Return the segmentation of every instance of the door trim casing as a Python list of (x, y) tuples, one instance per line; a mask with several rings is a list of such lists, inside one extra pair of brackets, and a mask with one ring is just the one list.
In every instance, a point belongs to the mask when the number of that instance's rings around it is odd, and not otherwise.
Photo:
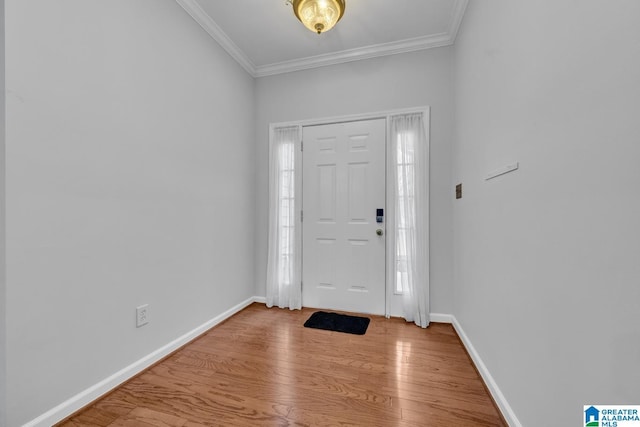
[[(292, 121), (269, 123), (269, 150), (271, 150), (274, 128), (298, 126), (301, 141), (297, 142), (295, 163), (302, 166), (302, 127), (332, 124), (366, 120), (385, 119), (387, 132), (385, 144), (386, 150), (386, 198), (387, 224), (393, 224), (393, 210), (388, 207), (392, 205), (395, 196), (394, 187), (390, 181), (389, 149), (390, 131), (390, 118), (397, 115), (417, 113), (423, 113), (428, 150), (430, 145), (430, 106), (416, 107), (375, 112), (346, 115)], [(392, 270), (393, 257), (389, 250), (395, 245), (395, 236), (394, 227), (387, 227), (385, 245), (385, 262), (386, 266), (385, 289), (385, 314), (387, 318), (393, 316), (402, 317), (401, 296), (395, 294), (393, 287), (389, 284), (393, 283)], [(296, 247), (299, 252), (296, 257), (297, 262), (296, 269), (302, 272), (302, 233), (299, 233), (298, 241), (296, 241)], [(302, 172), (301, 167), (297, 167), (295, 173), (295, 182), (296, 188), (302, 188)], [(296, 212), (301, 211), (302, 202), (296, 195)], [(296, 215), (296, 227), (302, 227), (300, 215)], [(427, 211), (431, 211), (429, 205)]]

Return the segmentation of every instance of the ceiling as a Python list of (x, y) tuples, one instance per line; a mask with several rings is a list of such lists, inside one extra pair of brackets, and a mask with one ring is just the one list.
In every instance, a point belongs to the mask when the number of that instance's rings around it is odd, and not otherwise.
[(290, 5), (284, 0), (176, 0), (220, 45), (254, 77), (259, 77), (363, 59), (449, 45), (454, 43), (468, 0), (346, 0), (345, 17), (330, 31), (319, 36), (306, 29), (296, 18)]

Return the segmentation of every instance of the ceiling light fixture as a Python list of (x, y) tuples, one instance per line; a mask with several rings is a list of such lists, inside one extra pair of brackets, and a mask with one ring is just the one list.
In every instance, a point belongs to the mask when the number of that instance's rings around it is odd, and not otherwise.
[(343, 16), (345, 8), (345, 0), (287, 0), (287, 4), (292, 4), (295, 15), (308, 29), (319, 34), (330, 30)]

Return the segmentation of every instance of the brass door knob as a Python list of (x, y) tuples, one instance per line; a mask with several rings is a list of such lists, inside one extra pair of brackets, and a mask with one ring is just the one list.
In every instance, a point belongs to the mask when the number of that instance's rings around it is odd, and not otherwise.
[(379, 229), (376, 230), (376, 234), (379, 236), (382, 236), (383, 234), (383, 230), (379, 228)]

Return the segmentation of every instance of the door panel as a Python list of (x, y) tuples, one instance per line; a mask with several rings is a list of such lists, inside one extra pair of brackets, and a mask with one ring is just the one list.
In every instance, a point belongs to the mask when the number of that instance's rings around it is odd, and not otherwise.
[(320, 196), (319, 204), (318, 221), (326, 223), (335, 223), (336, 219), (336, 206), (337, 202), (336, 197), (336, 189), (337, 185), (336, 180), (336, 164), (329, 164), (327, 165), (317, 165), (317, 189), (315, 193)]
[(376, 224), (376, 209), (385, 207), (385, 151), (386, 125), (384, 119), (305, 127), (303, 131), (304, 150), (303, 159), (303, 305), (311, 307), (377, 314), (385, 314), (385, 237), (376, 235), (376, 229), (384, 229), (384, 224)]

